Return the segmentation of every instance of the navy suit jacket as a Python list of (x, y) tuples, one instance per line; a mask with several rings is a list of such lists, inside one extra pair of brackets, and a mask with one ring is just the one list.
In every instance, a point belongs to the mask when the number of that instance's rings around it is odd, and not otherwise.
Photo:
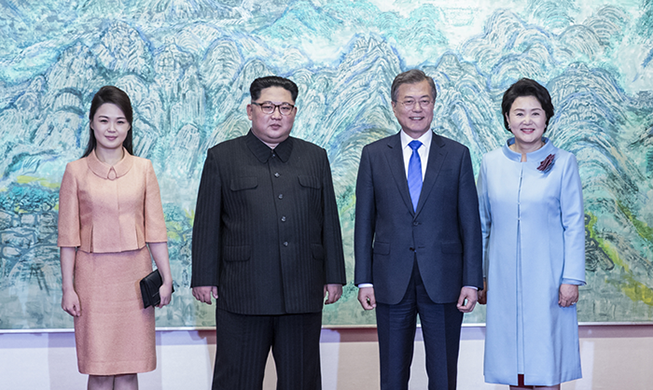
[(449, 303), (458, 301), (462, 286), (475, 286), (482, 289), (482, 245), (478, 201), (470, 155), (468, 148), (452, 140), (433, 134), (425, 176), (417, 210), (413, 210), (407, 182), (399, 133), (364, 146), (362, 153), (356, 188), (355, 252), (355, 284), (373, 283), (376, 301), (387, 304), (398, 304), (404, 296), (411, 277), (415, 257), (428, 295), (434, 303)]

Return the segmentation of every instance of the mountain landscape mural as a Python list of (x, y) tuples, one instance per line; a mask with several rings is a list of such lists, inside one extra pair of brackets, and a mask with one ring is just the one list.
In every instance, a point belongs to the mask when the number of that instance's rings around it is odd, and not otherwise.
[[(476, 173), (483, 154), (499, 147), (510, 135), (503, 127), (500, 105), (503, 92), (520, 77), (531, 77), (549, 88), (556, 109), (546, 134), (558, 146), (577, 155), (585, 200), (587, 286), (582, 287), (578, 309), (580, 322), (638, 322), (653, 319), (653, 0), (488, 1), (388, 1), (120, 0), (68, 0), (0, 1), (0, 256), (0, 329), (47, 329), (72, 327), (72, 318), (61, 310), (61, 278), (57, 237), (58, 190), (66, 164), (81, 157), (88, 139), (88, 112), (93, 95), (102, 85), (115, 85), (129, 93), (134, 109), (135, 154), (152, 160), (161, 188), (175, 288), (172, 305), (156, 311), (158, 327), (202, 327), (214, 325), (214, 307), (195, 302), (190, 289), (192, 227), (199, 179), (208, 147), (246, 133), (250, 124), (246, 114), (250, 83), (257, 77), (274, 74), (290, 78), (299, 85), (298, 114), (292, 134), (328, 150), (340, 214), (349, 282), (339, 302), (324, 309), (324, 325), (374, 325), (374, 313), (361, 310), (353, 280), (353, 235), (356, 175), (362, 146), (399, 131), (390, 103), (390, 86), (397, 73), (418, 67), (434, 78), (438, 92), (432, 129), (469, 147)], [(467, 323), (484, 323), (483, 306), (464, 318)]]

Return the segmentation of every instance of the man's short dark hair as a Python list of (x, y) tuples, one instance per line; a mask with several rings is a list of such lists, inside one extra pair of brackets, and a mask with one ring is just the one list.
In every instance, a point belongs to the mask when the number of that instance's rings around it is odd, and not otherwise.
[(292, 81), (286, 78), (281, 77), (277, 76), (266, 76), (259, 78), (255, 79), (250, 86), (250, 95), (252, 101), (256, 101), (260, 96), (262, 90), (271, 87), (280, 87), (285, 89), (291, 93), (292, 100), (295, 102), (298, 95), (298, 88), (296, 84)]
[(539, 101), (546, 116), (546, 124), (545, 131), (549, 124), (549, 120), (554, 114), (554, 109), (550, 95), (547, 89), (534, 80), (526, 78), (522, 78), (510, 86), (503, 95), (502, 106), (502, 111), (505, 128), (510, 131), (509, 125), (506, 116), (509, 113), (513, 103), (519, 97), (533, 96)]
[(413, 69), (402, 73), (396, 76), (392, 84), (391, 91), (391, 97), (393, 102), (397, 102), (397, 91), (400, 85), (405, 84), (413, 84), (421, 82), (425, 80), (428, 81), (432, 91), (432, 97), (435, 102), (437, 94), (435, 84), (432, 78), (426, 75), (423, 71), (417, 69)]

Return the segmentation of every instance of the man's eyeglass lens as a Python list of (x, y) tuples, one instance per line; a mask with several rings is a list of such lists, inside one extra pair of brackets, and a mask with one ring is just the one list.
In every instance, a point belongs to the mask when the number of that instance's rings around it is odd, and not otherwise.
[(420, 99), (419, 101), (413, 100), (407, 100), (402, 102), (403, 106), (407, 109), (412, 109), (415, 105), (417, 103), (422, 107), (426, 107), (430, 106), (432, 100), (428, 99)]
[(279, 104), (279, 105), (269, 102), (259, 103), (253, 102), (251, 103), (260, 107), (262, 112), (266, 114), (272, 114), (278, 107), (281, 114), (286, 116), (291, 114), (293, 110), (294, 106), (290, 104), (286, 103)]

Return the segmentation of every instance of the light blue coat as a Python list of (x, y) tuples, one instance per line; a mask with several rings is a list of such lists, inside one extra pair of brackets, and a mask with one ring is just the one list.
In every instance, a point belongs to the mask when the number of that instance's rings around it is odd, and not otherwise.
[[(545, 146), (527, 155), (527, 162), (522, 163), (520, 154), (512, 151), (508, 146), (515, 142), (513, 137), (501, 148), (486, 154), (483, 158), (478, 181), (479, 203), (483, 235), (484, 265), (488, 284), (487, 319), (484, 374), (486, 382), (516, 385), (518, 374), (524, 374), (526, 385), (553, 385), (580, 378), (581, 373), (576, 305), (564, 309), (558, 305), (559, 286), (563, 283), (581, 285), (585, 283), (584, 222), (582, 188), (576, 160), (573, 154), (557, 148), (545, 137)], [(553, 165), (545, 172), (536, 169), (550, 154), (554, 155)]]

